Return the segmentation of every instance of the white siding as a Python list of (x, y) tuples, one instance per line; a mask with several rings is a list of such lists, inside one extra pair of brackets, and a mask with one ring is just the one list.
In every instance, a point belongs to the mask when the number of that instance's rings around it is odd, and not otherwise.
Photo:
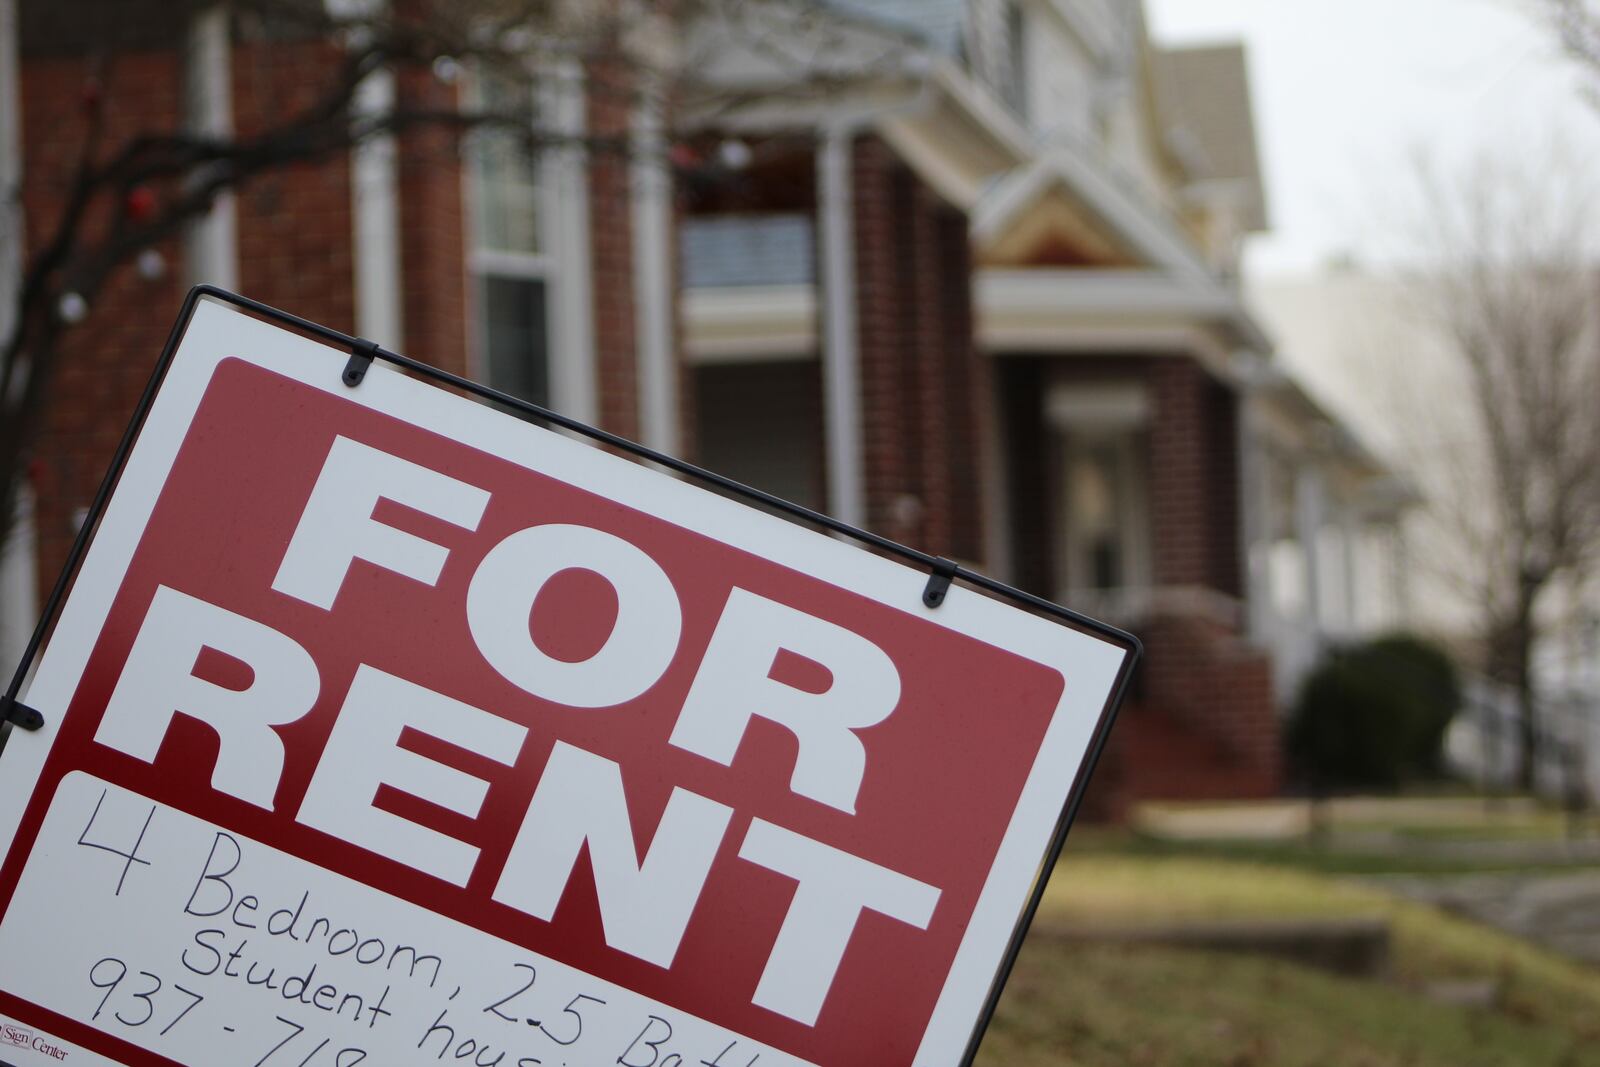
[(1035, 19), (1027, 41), (1029, 51), (1026, 63), (1030, 78), (1028, 111), (1033, 129), (1043, 143), (1090, 143), (1096, 134), (1094, 119), (1097, 77), (1094, 60), (1079, 41), (1056, 19)]

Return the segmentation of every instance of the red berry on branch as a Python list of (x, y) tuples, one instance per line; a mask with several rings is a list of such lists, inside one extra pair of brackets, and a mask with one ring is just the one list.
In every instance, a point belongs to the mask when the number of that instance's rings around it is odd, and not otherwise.
[(127, 217), (134, 221), (141, 221), (149, 217), (155, 208), (156, 202), (155, 192), (147, 186), (136, 186), (126, 193), (124, 201), (124, 211)]
[(81, 102), (86, 112), (92, 113), (98, 110), (103, 100), (102, 87), (99, 79), (91, 77), (85, 80), (81, 93)]
[(679, 169), (690, 169), (698, 166), (701, 162), (699, 154), (690, 145), (679, 143), (672, 146), (669, 152), (669, 158), (672, 165)]

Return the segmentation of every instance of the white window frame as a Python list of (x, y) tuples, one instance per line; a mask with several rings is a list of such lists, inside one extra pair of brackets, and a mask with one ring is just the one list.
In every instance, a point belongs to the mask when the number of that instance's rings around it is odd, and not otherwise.
[(487, 275), (543, 282), (546, 304), (548, 398), (553, 409), (590, 424), (598, 420), (598, 395), (594, 342), (592, 280), (587, 154), (580, 141), (585, 128), (585, 90), (580, 66), (571, 61), (560, 65), (536, 86), (538, 114), (550, 116), (552, 129), (572, 138), (573, 144), (546, 148), (537, 160), (537, 223), (541, 252), (523, 253), (478, 247), (477, 163), (469, 154), (463, 172), (464, 217), (470, 320), (468, 358), (471, 377), (487, 382), (489, 370), (482, 279)]
[[(1146, 391), (1137, 383), (1110, 383), (1102, 385), (1057, 384), (1045, 394), (1046, 421), (1052, 432), (1056, 486), (1054, 555), (1059, 596), (1071, 600), (1094, 596), (1142, 594), (1152, 586), (1150, 512), (1147, 446), (1150, 405)], [(1115, 477), (1120, 490), (1116, 528), (1122, 575), (1119, 585), (1109, 589), (1095, 588), (1071, 506), (1070, 477), (1076, 455), (1087, 446), (1104, 447), (1108, 442), (1115, 451)]]

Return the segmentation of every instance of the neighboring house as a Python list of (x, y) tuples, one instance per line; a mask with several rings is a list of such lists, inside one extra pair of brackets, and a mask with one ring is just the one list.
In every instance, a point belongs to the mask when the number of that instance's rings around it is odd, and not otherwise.
[[(1105, 815), (1138, 798), (1266, 795), (1281, 786), (1279, 711), (1336, 620), (1362, 618), (1353, 577), (1333, 583), (1323, 559), (1350, 559), (1404, 500), (1380, 495), (1385, 472), (1271, 362), (1271, 344), (1241, 304), (1234, 282), (1240, 239), (1266, 225), (1242, 52), (1231, 47), (1165, 52), (1152, 48), (1134, 0), (845, 0), (804, 11), (774, 0), (742, 4), (740, 32), (706, 21), (677, 45), (702, 86), (747, 106), (702, 112), (692, 90), (678, 98), (695, 136), (674, 153), (676, 189), (658, 165), (660, 115), (585, 92), (581, 70), (553, 77), (548, 111), (571, 130), (632, 139), (637, 158), (552, 150), (536, 166), (487, 146), (461, 161), (426, 131), (252, 184), (162, 252), (171, 268), (160, 279), (120, 276), (77, 337), (36, 465), (32, 534), (40, 586), (55, 572), (188, 283), (206, 279), (475, 377), (893, 538), (955, 559), (1136, 630), (1149, 654), (1090, 797)], [(256, 42), (215, 15), (182, 16), (142, 2), (186, 48), (139, 52), (138, 89), (107, 115), (121, 129), (180, 120), (242, 129), (290, 100), (308, 65), (327, 61), (326, 43)], [(75, 142), (72, 117), (85, 69), (82, 40), (38, 0), (20, 2), (20, 148), (29, 221), (48, 217)], [(438, 79), (407, 78), (374, 89), (424, 99), (470, 90)], [(794, 67), (809, 64), (821, 91), (790, 93)]]
[[(1328, 643), (1394, 617), (1355, 602), (1391, 578), (1357, 579), (1391, 551), (1384, 534), (1409, 499), (1344, 428), (1271, 362), (1271, 343), (1242, 304), (1235, 281), (1240, 240), (1266, 224), (1244, 55), (1233, 45), (1162, 52), (1150, 46), (1137, 2), (839, 0), (833, 5), (859, 33), (903, 34), (927, 51), (918, 63), (886, 62), (829, 107), (768, 105), (752, 120), (719, 127), (749, 149), (751, 164), (691, 196), (683, 228), (686, 337), (701, 455), (710, 465), (934, 551), (959, 556), (1030, 590), (1128, 626), (1144, 638), (1148, 655), (1096, 783), (1094, 803), (1112, 813), (1134, 798), (1264, 796), (1281, 786), (1280, 719), (1301, 677)], [(759, 85), (761, 65), (741, 56), (707, 69), (736, 86)], [(938, 234), (964, 215), (971, 244), (957, 251)], [(950, 278), (971, 269), (972, 305)]]

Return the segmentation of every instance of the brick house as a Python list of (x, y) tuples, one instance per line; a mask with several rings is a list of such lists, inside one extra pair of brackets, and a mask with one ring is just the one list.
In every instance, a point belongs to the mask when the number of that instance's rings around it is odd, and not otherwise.
[[(631, 155), (547, 150), (536, 163), (486, 147), (460, 156), (434, 132), (411, 133), (316, 166), (288, 168), (246, 188), (160, 252), (168, 269), (152, 279), (127, 270), (108, 288), (73, 345), (32, 474), (31, 514), (5, 563), (0, 644), (9, 657), (62, 557), (188, 284), (209, 280), (527, 397), (914, 546), (951, 557), (1139, 632), (1149, 654), (1090, 800), (1112, 816), (1133, 799), (1269, 795), (1280, 787), (1279, 712), (1338, 610), (1354, 620), (1358, 564), (1400, 501), (1381, 467), (1271, 361), (1271, 344), (1240, 302), (1234, 279), (1240, 238), (1266, 224), (1242, 52), (1231, 48), (1162, 52), (1151, 46), (1134, 0), (836, 0), (824, 21), (751, 0), (768, 33), (758, 48), (720, 23), (698, 24), (676, 45), (701, 84), (756, 102), (713, 119), (684, 104), (690, 151), (669, 182), (653, 105), (588, 91), (584, 70), (555, 71), (542, 106), (565, 130), (630, 140)], [(127, 57), (128, 89), (107, 99), (108, 124), (248, 130), (330, 59), (328, 43), (265, 41), (214, 11), (103, 1), (107, 21), (150, 7)], [(0, 0), (0, 101), (0, 159), (21, 170), (29, 240), (59, 205), (87, 66), (79, 29), (37, 0)], [(366, 92), (442, 102), (473, 89), (468, 79), (374, 77)], [(773, 43), (824, 67), (825, 94), (774, 89)]]

